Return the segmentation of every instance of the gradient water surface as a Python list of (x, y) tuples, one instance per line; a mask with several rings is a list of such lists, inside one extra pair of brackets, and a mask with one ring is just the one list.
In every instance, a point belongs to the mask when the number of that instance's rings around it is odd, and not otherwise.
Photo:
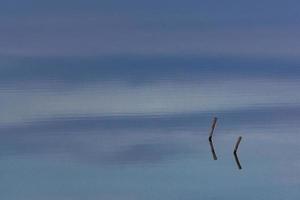
[[(277, 60), (263, 60), (204, 57), (148, 57), (138, 58), (118, 57), (79, 59), (73, 58), (33, 59), (35, 58), (13, 59), (5, 57), (0, 69), (0, 197), (6, 200), (25, 199), (35, 200), (119, 199), (125, 200), (182, 199), (194, 200), (199, 199), (297, 199), (300, 195), (300, 148), (299, 144), (300, 96), (300, 73), (297, 62)], [(218, 160), (213, 160), (208, 139), (211, 120), (215, 115), (219, 119), (214, 135), (214, 145)], [(239, 135), (243, 136), (238, 155), (243, 170), (239, 170), (232, 153), (235, 142)]]

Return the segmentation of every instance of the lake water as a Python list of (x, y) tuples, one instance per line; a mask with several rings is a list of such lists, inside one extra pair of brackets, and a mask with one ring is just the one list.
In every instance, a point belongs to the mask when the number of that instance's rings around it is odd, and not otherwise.
[[(209, 199), (294, 200), (300, 197), (300, 93), (300, 70), (298, 62), (279, 60), (258, 60), (238, 58), (198, 57), (145, 57), (139, 58), (119, 57), (107, 58), (46, 58), (2, 59), (0, 70), (0, 198), (6, 200), (77, 200), (81, 199), (98, 200), (149, 200), (184, 199), (188, 200)], [(212, 118), (216, 116), (218, 120), (213, 139), (217, 160), (214, 160), (208, 139)], [(238, 152), (238, 156), (242, 169), (239, 169), (232, 152), (238, 136), (243, 136)]]

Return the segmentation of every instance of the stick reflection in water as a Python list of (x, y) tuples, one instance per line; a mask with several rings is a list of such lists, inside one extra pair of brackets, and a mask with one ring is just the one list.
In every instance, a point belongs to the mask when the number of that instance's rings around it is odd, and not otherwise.
[(234, 152), (233, 152), (235, 160), (239, 170), (243, 169), (242, 168), (242, 167), (239, 160), (238, 156), (237, 151), (239, 147), (240, 141), (241, 143), (242, 138), (243, 137), (239, 136), (234, 149)]
[(213, 142), (212, 140), (209, 140), (209, 142), (212, 154), (214, 160), (217, 160), (217, 155), (216, 155), (214, 147)]
[(214, 160), (217, 160), (217, 156), (215, 151), (213, 142), (212, 137), (216, 126), (217, 120), (216, 116), (215, 118), (214, 116), (212, 123), (211, 130), (209, 136), (209, 142), (212, 154)]

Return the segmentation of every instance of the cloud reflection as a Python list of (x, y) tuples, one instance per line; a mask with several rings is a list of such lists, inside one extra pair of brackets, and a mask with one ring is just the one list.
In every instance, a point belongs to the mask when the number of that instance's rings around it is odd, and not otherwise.
[(0, 94), (2, 109), (0, 116), (1, 123), (17, 123), (56, 116), (97, 116), (158, 115), (185, 113), (214, 112), (223, 112), (235, 110), (245, 110), (249, 108), (268, 107), (280, 106), (281, 104), (298, 106), (300, 99), (300, 95), (294, 92), (300, 90), (300, 84), (298, 80), (281, 82), (270, 80), (235, 80), (237, 79), (210, 83), (212, 82), (197, 83), (161, 82), (148, 85), (133, 86), (115, 83), (105, 83), (89, 87), (79, 88), (69, 91), (46, 90), (42, 91), (38, 90), (26, 90), (18, 91), (2, 90)]

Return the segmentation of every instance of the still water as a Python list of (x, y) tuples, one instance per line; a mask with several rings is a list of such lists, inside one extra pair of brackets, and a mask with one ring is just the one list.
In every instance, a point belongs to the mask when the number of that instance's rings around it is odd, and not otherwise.
[[(220, 58), (99, 58), (79, 59), (75, 58), (37, 59), (24, 58), (16, 60), (8, 58), (2, 59), (0, 70), (0, 198), (6, 200), (79, 200), (83, 199), (96, 200), (149, 200), (184, 199), (188, 200), (209, 199), (254, 199), (291, 200), (298, 199), (300, 195), (300, 124), (300, 74), (299, 63), (271, 60), (255, 60)], [(212, 119), (216, 115), (219, 119), (212, 139), (218, 160), (214, 160), (208, 138)], [(234, 144), (239, 136), (243, 137), (238, 152), (238, 156), (242, 168), (240, 171), (233, 155)]]

